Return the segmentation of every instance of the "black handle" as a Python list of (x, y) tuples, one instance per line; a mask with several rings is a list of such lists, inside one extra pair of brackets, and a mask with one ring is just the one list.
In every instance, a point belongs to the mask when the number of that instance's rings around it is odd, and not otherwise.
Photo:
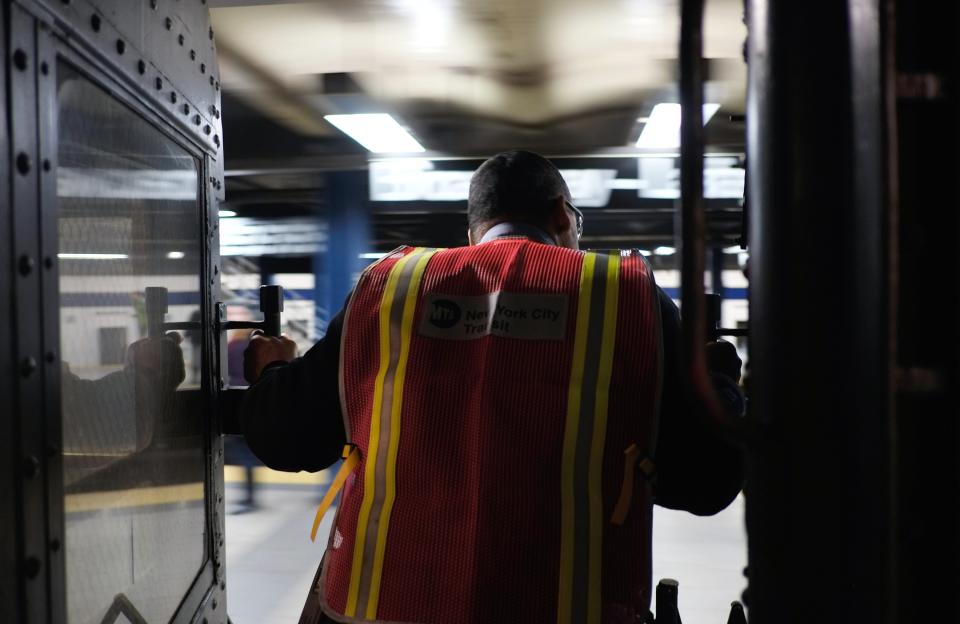
[(283, 290), (282, 286), (276, 285), (265, 285), (260, 287), (260, 309), (263, 313), (264, 317), (263, 324), (263, 331), (267, 336), (280, 337), (281, 315), (283, 309)]
[(147, 323), (147, 333), (148, 337), (161, 337), (164, 333), (164, 322), (165, 316), (168, 310), (168, 290), (163, 287), (145, 287), (145, 311)]
[(727, 622), (727, 624), (747, 624), (746, 616), (742, 604), (737, 601), (731, 602), (731, 607)]
[(660, 580), (656, 588), (655, 596), (656, 598), (656, 624), (681, 624), (680, 614), (678, 608), (678, 589), (679, 583), (675, 580), (666, 578)]

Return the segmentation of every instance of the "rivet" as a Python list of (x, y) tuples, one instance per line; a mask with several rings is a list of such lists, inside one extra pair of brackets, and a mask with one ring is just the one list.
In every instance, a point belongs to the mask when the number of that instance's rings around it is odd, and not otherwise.
[(218, 606), (218, 603), (216, 599), (213, 599), (211, 604), (212, 608), (212, 609), (216, 610)]
[(179, 34), (181, 35), (178, 35), (178, 44), (182, 46), (184, 45), (185, 39), (185, 38), (183, 34)]
[(196, 58), (196, 53), (194, 50), (190, 50), (189, 53), (190, 58), (191, 60), (195, 60)]
[(221, 141), (220, 143), (220, 139), (218, 135), (215, 135), (214, 138), (214, 142), (219, 148)]
[(193, 118), (193, 123), (198, 126), (201, 124), (202, 120), (200, 116), (201, 115), (195, 115)]
[(99, 32), (101, 27), (101, 18), (95, 14), (91, 16), (90, 24), (92, 28), (95, 32)]
[(170, 101), (175, 104), (177, 101), (177, 93), (173, 91), (171, 91), (170, 96)]
[(163, 86), (163, 80), (159, 77), (158, 76), (155, 80), (155, 86), (156, 90), (162, 90)]
[(16, 49), (13, 55), (13, 59), (15, 67), (21, 71), (26, 70), (28, 63), (28, 58), (26, 53), (21, 49)]
[(214, 273), (217, 274), (219, 273), (219, 269), (218, 265), (214, 265)]
[(48, 172), (50, 171), (52, 166), (50, 160), (48, 159), (43, 159), (42, 163), (42, 167), (43, 171)]
[(125, 53), (126, 45), (124, 41), (120, 39), (119, 38), (116, 42), (116, 50), (118, 54), (122, 55)]
[(35, 265), (35, 261), (31, 256), (27, 255), (22, 255), (19, 260), (18, 264), (18, 268), (21, 275), (25, 276), (30, 274), (33, 270)]
[(151, 9), (156, 10), (157, 8), (158, 3), (157, 0), (150, 0), (150, 5)]
[(49, 270), (53, 268), (54, 266), (54, 261), (52, 257), (51, 256), (47, 256), (44, 260), (44, 264), (45, 268)]
[(221, 448), (219, 449), (218, 450), (218, 456), (222, 457), (223, 453), (223, 449)]
[(209, 39), (212, 40), (213, 40), (214, 36), (214, 32), (212, 27), (210, 27), (208, 31)]
[(30, 455), (24, 458), (23, 467), (24, 478), (31, 479), (35, 478), (40, 472), (40, 462), (35, 456)]
[(225, 581), (221, 581), (220, 587), (223, 592), (225, 589), (226, 584)]
[(171, 30), (172, 28), (173, 23), (172, 18), (166, 16), (165, 21), (165, 27), (167, 30)]
[(46, 362), (49, 363), (55, 363), (56, 361), (56, 352), (52, 350), (46, 353), (45, 358)]
[(41, 62), (40, 68), (41, 74), (46, 75), (50, 74), (49, 73), (49, 67), (48, 62), (45, 61)]
[(145, 74), (146, 69), (146, 65), (145, 61), (141, 60), (139, 60), (137, 64), (137, 67), (138, 73), (142, 75)]
[(71, 2), (71, 0), (61, 0), (62, 4), (67, 5), (69, 5)]
[(204, 134), (209, 135), (211, 132), (211, 127), (208, 125), (204, 125), (203, 130)]
[(59, 552), (61, 548), (61, 543), (59, 539), (53, 538), (50, 543), (50, 547), (51, 551), (55, 552)]
[(218, 80), (215, 84), (215, 88), (218, 92), (220, 89), (220, 84)]
[(37, 364), (36, 360), (32, 357), (26, 357), (21, 363), (21, 375), (26, 378), (31, 376), (35, 372), (37, 368)]
[(206, 65), (202, 63), (201, 62), (200, 68), (200, 72), (203, 74), (205, 74), (206, 70)]
[(36, 578), (39, 574), (41, 567), (41, 563), (39, 559), (35, 557), (28, 557), (24, 563), (24, 573), (27, 578), (30, 579)]
[(184, 102), (182, 109), (183, 114), (189, 114), (190, 110), (189, 105), (185, 103)]
[(214, 80), (215, 80), (213, 76), (210, 76), (209, 80), (210, 86), (213, 86), (214, 84)]
[(32, 165), (30, 157), (25, 152), (20, 152), (17, 157), (16, 161), (17, 169), (20, 174), (25, 175), (29, 173)]

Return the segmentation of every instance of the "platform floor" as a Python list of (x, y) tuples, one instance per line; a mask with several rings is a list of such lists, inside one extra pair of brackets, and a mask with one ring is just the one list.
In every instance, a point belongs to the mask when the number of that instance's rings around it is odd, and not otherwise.
[[(226, 523), (227, 589), (229, 613), (233, 624), (278, 624), (295, 623), (322, 553), (324, 538), (312, 544), (308, 539), (314, 511), (331, 475), (288, 475), (257, 468), (256, 510), (244, 512), (240, 503), (244, 497), (243, 474), (239, 468), (227, 467), (227, 512)], [(746, 547), (743, 523), (743, 501), (741, 496), (722, 514), (707, 518), (656, 508), (654, 536), (654, 578), (676, 578), (680, 583), (680, 609), (684, 624), (725, 624), (730, 602), (739, 598), (746, 584), (742, 574), (746, 561)], [(333, 515), (329, 512), (317, 535), (326, 536), (329, 532)]]

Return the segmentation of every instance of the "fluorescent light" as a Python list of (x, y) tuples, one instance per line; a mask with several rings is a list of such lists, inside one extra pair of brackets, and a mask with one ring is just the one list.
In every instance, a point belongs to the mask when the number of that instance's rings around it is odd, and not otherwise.
[(382, 258), (390, 252), (369, 252), (367, 253), (363, 253), (359, 255), (359, 259), (364, 259), (377, 260)]
[(218, 218), (227, 218), (236, 217), (237, 213), (231, 210), (218, 210)]
[(652, 255), (652, 252), (649, 250), (643, 249), (639, 249), (639, 252), (644, 256), (648, 257)]
[(97, 253), (58, 253), (58, 258), (63, 259), (94, 260), (128, 259), (129, 255), (125, 254)]
[(738, 245), (724, 248), (723, 250), (725, 254), (738, 254), (745, 251)]
[(664, 256), (668, 256), (672, 255), (676, 253), (676, 249), (673, 247), (665, 246), (661, 246), (654, 249), (653, 252), (656, 255)]
[(185, 253), (181, 251), (172, 251), (168, 253), (166, 257), (169, 259), (182, 259), (185, 257)]
[[(653, 110), (636, 144), (637, 148), (652, 148), (663, 149), (678, 148), (680, 144), (681, 105), (662, 103), (654, 106)], [(703, 120), (704, 126), (720, 108), (719, 104), (708, 103), (703, 105)]]
[(424, 152), (425, 150), (391, 115), (383, 113), (372, 114), (352, 114), (330, 115), (323, 116), (326, 120), (370, 151), (376, 153), (399, 153)]

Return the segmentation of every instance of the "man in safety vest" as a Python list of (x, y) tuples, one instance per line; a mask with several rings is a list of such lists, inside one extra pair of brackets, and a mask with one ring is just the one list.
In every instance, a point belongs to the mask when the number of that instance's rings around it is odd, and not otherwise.
[[(246, 375), (252, 383), (240, 412), (247, 443), (267, 466), (288, 471), (317, 471), (345, 459), (322, 508), (341, 492), (336, 518), (301, 621), (454, 623), (633, 622), (646, 613), (650, 602), (652, 504), (708, 515), (725, 508), (741, 489), (742, 471), (739, 451), (721, 440), (684, 396), (678, 353), (678, 308), (656, 287), (651, 269), (639, 252), (579, 252), (582, 218), (557, 167), (536, 154), (514, 150), (486, 160), (471, 179), (468, 209), (470, 246), (450, 249), (399, 248), (368, 268), (325, 337), (300, 359), (288, 339), (254, 336), (246, 355)], [(743, 410), (737, 385), (740, 362), (731, 344), (713, 344), (714, 378), (734, 414)]]

